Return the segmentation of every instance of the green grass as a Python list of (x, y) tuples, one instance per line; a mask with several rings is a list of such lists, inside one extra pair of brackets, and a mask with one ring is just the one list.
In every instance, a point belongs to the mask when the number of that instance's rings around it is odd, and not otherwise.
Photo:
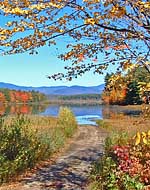
[(26, 169), (34, 167), (36, 163), (42, 160), (49, 158), (55, 152), (65, 145), (66, 140), (71, 137), (75, 132), (77, 128), (77, 123), (73, 114), (68, 108), (61, 108), (58, 118), (34, 116), (27, 116), (19, 115), (15, 117), (0, 118), (0, 183), (6, 182), (20, 173), (26, 170)]

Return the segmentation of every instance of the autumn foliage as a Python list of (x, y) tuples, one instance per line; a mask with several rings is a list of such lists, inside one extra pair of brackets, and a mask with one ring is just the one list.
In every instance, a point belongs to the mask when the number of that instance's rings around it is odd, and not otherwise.
[(150, 100), (150, 76), (148, 71), (143, 67), (137, 67), (135, 68), (130, 70), (128, 67), (128, 71), (123, 74), (122, 74), (119, 72), (108, 74), (105, 76), (105, 88), (102, 94), (102, 98), (104, 103), (107, 104), (133, 104), (150, 103), (149, 98)]
[[(20, 91), (5, 89), (0, 89), (0, 115), (9, 114), (30, 114), (35, 112), (35, 113), (39, 111), (40, 113), (46, 106), (43, 105), (43, 106), (39, 104), (39, 103), (47, 99), (45, 95), (38, 92), (30, 91), (32, 92)], [(36, 104), (37, 102), (38, 104)]]
[(0, 103), (24, 103), (24, 104), (32, 102), (39, 102), (46, 99), (46, 96), (43, 94), (37, 92), (31, 91), (33, 92), (20, 91), (14, 90), (4, 89), (0, 89)]
[[(0, 28), (0, 45), (2, 55), (28, 52), (31, 54), (38, 54), (38, 47), (57, 45), (59, 51), (59, 43), (65, 44), (63, 51), (57, 56), (64, 61), (71, 60), (70, 65), (65, 66), (66, 72), (54, 74), (53, 76), (49, 76), (49, 78), (58, 79), (66, 78), (69, 80), (91, 70), (95, 73), (103, 73), (103, 71), (116, 64), (119, 69), (126, 67), (126, 63), (133, 63), (136, 65), (143, 65), (150, 73), (149, 52), (150, 47), (149, 44), (150, 37), (149, 33), (150, 27), (149, 28), (150, 2), (147, 0), (96, 0), (83, 0), (79, 1), (73, 0), (49, 0), (51, 1), (43, 0), (36, 1), (28, 0), (20, 0), (14, 1), (2, 0), (0, 3), (0, 19), (4, 21)], [(66, 37), (67, 42), (63, 42)]]

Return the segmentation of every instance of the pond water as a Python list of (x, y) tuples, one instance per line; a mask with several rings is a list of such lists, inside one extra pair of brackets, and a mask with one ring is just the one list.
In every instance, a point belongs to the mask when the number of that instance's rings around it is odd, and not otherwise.
[[(130, 114), (139, 115), (140, 112), (139, 111), (127, 110), (126, 111), (120, 110), (120, 107), (118, 106), (112, 106), (92, 105), (67, 105), (68, 108), (70, 108), (76, 117), (78, 124), (81, 124), (96, 125), (96, 122), (95, 122), (97, 119), (108, 118), (112, 117), (116, 114), (121, 113), (126, 114)], [(0, 105), (0, 115), (20, 114), (36, 114), (46, 116), (52, 116), (57, 117), (59, 113), (60, 105), (30, 105), (24, 104), (26, 105), (20, 104), (14, 104), (10, 106), (2, 105)]]
[[(76, 117), (78, 124), (85, 124), (92, 125), (96, 125), (96, 124), (95, 120), (98, 119), (102, 119), (103, 117), (102, 108), (103, 107), (99, 105), (91, 106), (86, 105), (78, 106), (73, 106), (69, 105), (71, 106), (66, 106), (70, 108)], [(44, 112), (40, 113), (40, 115), (44, 115), (49, 116), (47, 115), (53, 116), (57, 116), (59, 112), (60, 106), (58, 105), (52, 105), (48, 107)]]

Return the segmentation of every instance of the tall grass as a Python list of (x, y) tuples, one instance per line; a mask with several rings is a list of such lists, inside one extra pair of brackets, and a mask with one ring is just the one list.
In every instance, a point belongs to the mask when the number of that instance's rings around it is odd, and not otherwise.
[(74, 116), (71, 111), (67, 108), (61, 108), (58, 119), (50, 117), (25, 116), (21, 115), (14, 117), (0, 118), (0, 183), (7, 182), (13, 177), (24, 171), (24, 170), (28, 168), (32, 168), (36, 163), (40, 161), (48, 158), (61, 147), (65, 144), (67, 138), (72, 136), (77, 128), (77, 123)]

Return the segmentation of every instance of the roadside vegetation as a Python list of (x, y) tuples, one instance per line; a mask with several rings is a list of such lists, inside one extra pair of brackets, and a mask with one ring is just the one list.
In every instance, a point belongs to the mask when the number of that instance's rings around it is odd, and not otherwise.
[(93, 190), (148, 190), (150, 187), (150, 142), (150, 106), (146, 106), (142, 111), (142, 114), (138, 117), (124, 116), (123, 114), (119, 115), (113, 116), (113, 118), (101, 120), (97, 121), (97, 124), (101, 127), (107, 130), (109, 135), (106, 139), (105, 144), (105, 152), (101, 159), (93, 165), (93, 167), (90, 178), (91, 180), (90, 189)]
[(72, 137), (77, 129), (77, 123), (73, 114), (68, 108), (61, 108), (59, 113), (58, 118), (47, 117), (37, 116), (25, 116), (23, 115), (3, 117), (0, 118), (0, 178), (0, 183), (8, 182), (19, 174), (23, 172), (27, 169), (32, 168), (39, 162), (46, 159), (50, 158), (54, 153), (64, 146), (68, 138)]

